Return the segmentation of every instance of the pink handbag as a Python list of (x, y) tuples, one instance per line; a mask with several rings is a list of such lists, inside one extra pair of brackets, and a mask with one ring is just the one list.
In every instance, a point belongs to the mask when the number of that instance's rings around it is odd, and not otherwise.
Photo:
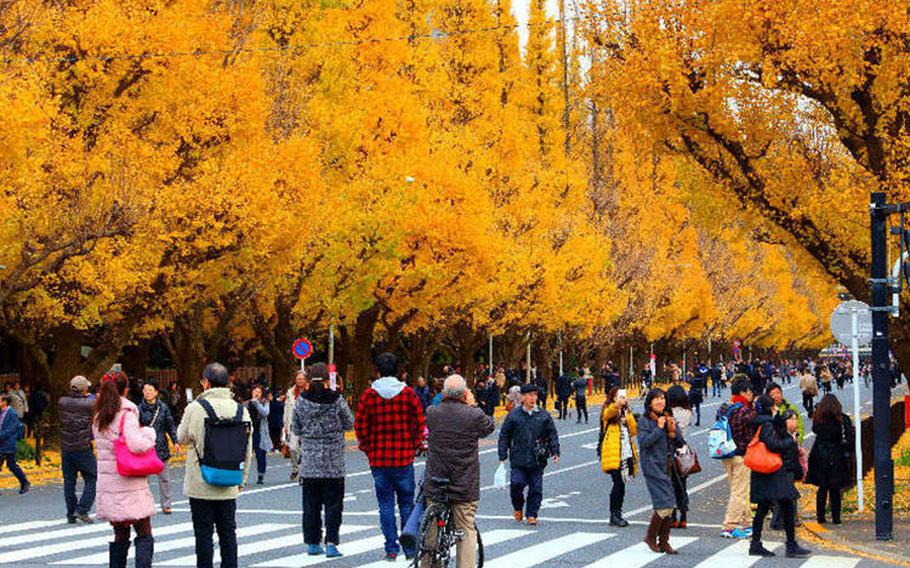
[(123, 412), (120, 423), (120, 434), (113, 444), (118, 474), (127, 477), (142, 477), (160, 474), (164, 468), (164, 464), (158, 457), (154, 446), (145, 452), (138, 454), (131, 452), (126, 442), (123, 431), (126, 412)]

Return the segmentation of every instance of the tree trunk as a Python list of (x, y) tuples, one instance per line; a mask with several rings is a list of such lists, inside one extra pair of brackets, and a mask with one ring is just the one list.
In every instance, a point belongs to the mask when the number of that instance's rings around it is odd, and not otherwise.
[(374, 334), (380, 312), (380, 306), (376, 304), (360, 313), (356, 320), (352, 334), (348, 326), (341, 328), (341, 338), (344, 351), (342, 355), (345, 361), (353, 367), (353, 377), (345, 377), (346, 381), (353, 382), (353, 400), (356, 407), (363, 392), (369, 387), (374, 375), (374, 363), (372, 351)]
[(142, 379), (147, 378), (147, 367), (150, 355), (152, 339), (144, 339), (139, 341), (134, 345), (129, 345), (124, 347), (121, 360), (124, 372), (130, 377), (135, 377)]

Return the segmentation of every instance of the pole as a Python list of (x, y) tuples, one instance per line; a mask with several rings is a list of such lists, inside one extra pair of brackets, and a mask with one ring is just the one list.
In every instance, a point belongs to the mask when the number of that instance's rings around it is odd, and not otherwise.
[(874, 458), (876, 498), (875, 508), (876, 538), (882, 541), (893, 541), (893, 518), (892, 501), (894, 486), (890, 438), (890, 377), (888, 313), (882, 309), (888, 304), (887, 263), (887, 226), (886, 195), (882, 192), (874, 192), (871, 196), (870, 216), (872, 264), (871, 276), (873, 335), (872, 341)]
[(334, 324), (330, 324), (329, 331), (328, 361), (328, 365), (334, 365)]
[(858, 319), (858, 315), (855, 308), (851, 313), (852, 333), (852, 338), (851, 342), (853, 361), (853, 381), (854, 403), (855, 441), (856, 471), (858, 504), (858, 511), (864, 512), (864, 495), (862, 473), (861, 429), (860, 408), (859, 371)]
[(559, 376), (562, 376), (564, 373), (564, 367), (563, 342), (561, 329), (558, 334), (559, 348)]
[(708, 337), (707, 342), (707, 347), (708, 363), (707, 363), (709, 367), (712, 366), (712, 346), (711, 339), (712, 338)]
[(531, 333), (529, 330), (527, 333), (527, 339), (526, 362), (526, 383), (531, 383)]
[(634, 384), (634, 347), (630, 345), (629, 375), (629, 384)]
[(489, 360), (489, 375), (492, 376), (494, 375), (493, 366), (493, 335), (489, 334), (488, 346)]

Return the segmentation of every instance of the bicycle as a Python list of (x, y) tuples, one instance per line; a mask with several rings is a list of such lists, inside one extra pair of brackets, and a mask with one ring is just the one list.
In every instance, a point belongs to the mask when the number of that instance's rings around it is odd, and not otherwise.
[[(413, 564), (413, 568), (420, 568), (424, 562), (431, 568), (449, 568), (454, 565), (455, 560), (454, 547), (464, 536), (464, 531), (455, 528), (451, 499), (448, 494), (449, 479), (433, 477), (433, 482), (442, 494), (428, 498), (428, 502), (418, 531), (416, 552)], [(482, 568), (484, 559), (482, 539), (475, 522), (475, 531), (477, 535), (477, 568)], [(431, 528), (435, 528), (435, 539), (432, 533)]]

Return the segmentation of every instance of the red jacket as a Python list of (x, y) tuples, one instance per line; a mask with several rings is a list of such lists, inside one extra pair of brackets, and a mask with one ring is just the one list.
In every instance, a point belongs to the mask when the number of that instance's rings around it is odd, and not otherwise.
[(425, 429), (425, 419), (421, 404), (417, 395), (410, 387), (405, 386), (395, 395), (385, 399), (374, 387), (366, 390), (361, 398), (355, 420), (355, 428), (360, 450), (366, 453), (371, 467), (403, 467), (413, 464), (415, 453), (423, 438)]

